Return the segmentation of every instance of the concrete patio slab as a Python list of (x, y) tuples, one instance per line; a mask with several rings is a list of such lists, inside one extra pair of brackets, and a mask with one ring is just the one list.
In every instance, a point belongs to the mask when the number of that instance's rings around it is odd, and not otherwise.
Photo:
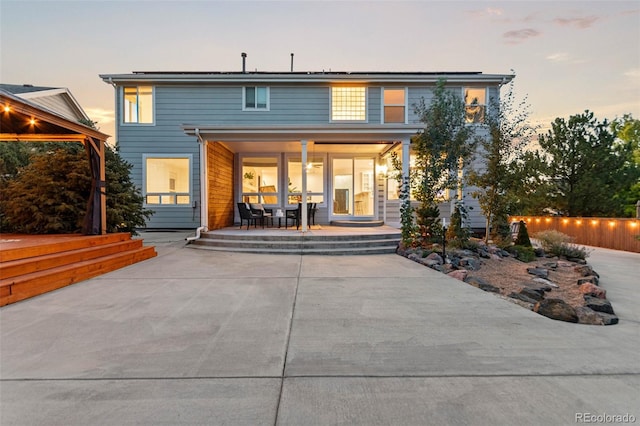
[(170, 424), (282, 424), (451, 425), (575, 424), (578, 413), (640, 416), (637, 396), (640, 392), (640, 295), (636, 284), (640, 271), (640, 254), (596, 250), (590, 259), (620, 318), (620, 324), (608, 327), (579, 325), (553, 321), (396, 255), (360, 256), (314, 256), (233, 254), (184, 249), (184, 234), (158, 234), (153, 240), (159, 257), (0, 309), (0, 425)]
[(2, 404), (4, 408), (0, 416), (0, 425), (126, 425), (139, 424), (162, 425), (274, 425), (281, 383), (279, 379), (204, 379), (192, 380), (176, 379), (172, 380), (158, 379), (154, 380), (92, 380), (38, 381), (34, 382), (10, 381), (2, 383)]
[(270, 376), (280, 376), (283, 367), (296, 282), (294, 278), (174, 279), (122, 279), (110, 275), (35, 298), (33, 303), (20, 303), (2, 308), (2, 352), (1, 363), (3, 379), (102, 378)]
[(329, 425), (342, 424), (367, 426), (388, 425), (466, 425), (481, 426), (508, 425), (570, 425), (584, 423), (576, 420), (580, 416), (610, 414), (629, 414), (638, 420), (637, 407), (640, 379), (636, 377), (477, 377), (417, 378), (286, 378), (277, 425)]

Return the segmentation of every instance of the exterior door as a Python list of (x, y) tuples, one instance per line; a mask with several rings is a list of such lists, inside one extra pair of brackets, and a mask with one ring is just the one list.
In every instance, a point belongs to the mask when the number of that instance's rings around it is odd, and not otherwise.
[(375, 191), (374, 182), (374, 159), (366, 157), (355, 157), (353, 158), (333, 158), (332, 161), (332, 216), (337, 219), (342, 218), (371, 218), (374, 214), (374, 195)]

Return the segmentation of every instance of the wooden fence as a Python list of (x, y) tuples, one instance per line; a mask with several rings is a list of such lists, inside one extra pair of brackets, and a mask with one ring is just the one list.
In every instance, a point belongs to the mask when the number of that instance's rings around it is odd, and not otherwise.
[(640, 253), (640, 219), (625, 218), (575, 217), (548, 217), (526, 216), (511, 216), (510, 223), (522, 221), (526, 223), (528, 232), (531, 238), (537, 232), (547, 230), (556, 230), (572, 237), (574, 243), (578, 244)]

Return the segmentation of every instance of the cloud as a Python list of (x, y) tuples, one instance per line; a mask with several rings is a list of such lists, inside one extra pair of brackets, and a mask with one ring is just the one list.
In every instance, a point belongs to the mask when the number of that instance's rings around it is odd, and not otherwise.
[(569, 60), (569, 56), (567, 53), (563, 52), (558, 52), (547, 56), (546, 59), (549, 60), (553, 62), (566, 62)]
[(530, 28), (515, 30), (509, 31), (503, 34), (503, 38), (505, 38), (507, 44), (518, 44), (530, 38), (536, 37), (542, 34), (538, 31)]
[(578, 17), (560, 18), (556, 18), (552, 21), (562, 26), (575, 27), (582, 29), (588, 28), (592, 26), (595, 22), (601, 19), (595, 16), (589, 16), (587, 17)]
[(634, 68), (636, 69), (631, 69), (624, 72), (624, 76), (629, 77), (635, 79), (640, 78), (640, 68)]
[(503, 9), (491, 8), (489, 7), (485, 9), (478, 9), (469, 11), (468, 13), (473, 16), (479, 18), (489, 17), (502, 16), (504, 12)]
[(556, 52), (546, 56), (546, 59), (552, 62), (559, 63), (580, 64), (586, 62), (585, 60), (579, 59), (574, 58), (565, 52)]
[(93, 107), (84, 108), (89, 118), (98, 123), (98, 126), (107, 124), (115, 121), (115, 115), (113, 110), (107, 110), (103, 108), (97, 107), (91, 108)]

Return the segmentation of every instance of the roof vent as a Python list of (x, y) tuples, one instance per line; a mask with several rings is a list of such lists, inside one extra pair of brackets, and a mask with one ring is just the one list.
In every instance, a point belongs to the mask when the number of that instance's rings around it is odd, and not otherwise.
[(242, 61), (242, 73), (246, 73), (246, 60), (247, 54), (244, 52), (241, 53)]

